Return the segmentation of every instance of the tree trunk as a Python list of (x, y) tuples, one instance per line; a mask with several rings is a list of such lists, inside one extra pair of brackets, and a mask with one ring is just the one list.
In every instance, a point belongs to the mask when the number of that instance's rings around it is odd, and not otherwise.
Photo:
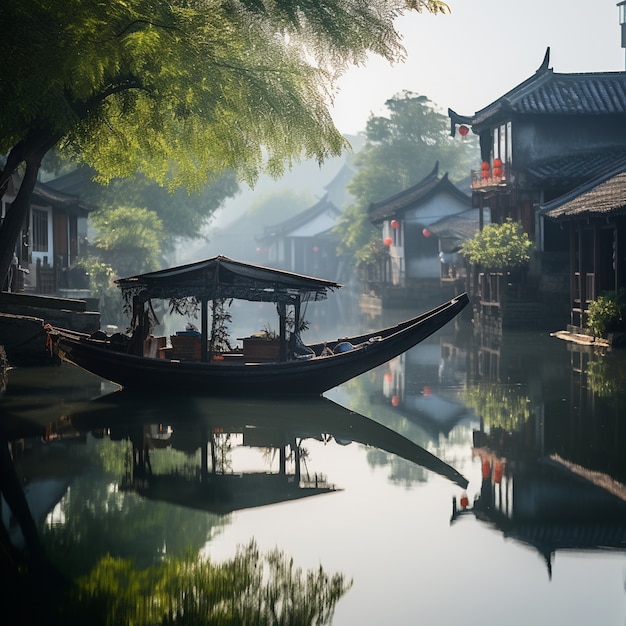
[(36, 164), (27, 160), (25, 173), (17, 195), (0, 227), (0, 283), (4, 283), (9, 271), (16, 246), (19, 240), (24, 222), (27, 217), (33, 191), (37, 180), (40, 164), (40, 159)]
[(20, 239), (21, 231), (28, 212), (43, 157), (58, 141), (61, 137), (52, 133), (34, 132), (28, 138), (17, 143), (11, 150), (8, 156), (4, 171), (0, 173), (0, 200), (4, 194), (9, 178), (22, 162), (26, 164), (25, 171), (19, 190), (0, 227), (0, 285), (4, 283), (8, 275), (16, 245)]

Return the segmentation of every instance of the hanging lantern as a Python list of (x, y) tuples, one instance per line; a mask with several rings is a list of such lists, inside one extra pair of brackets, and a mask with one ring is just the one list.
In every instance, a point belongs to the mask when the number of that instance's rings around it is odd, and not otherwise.
[(469, 505), (469, 499), (466, 493), (463, 493), (460, 498), (460, 505), (462, 509), (467, 509)]
[(502, 162), (500, 158), (495, 158), (493, 161), (493, 176), (496, 178), (503, 178)]
[(487, 161), (483, 161), (481, 164), (481, 170), (489, 170), (490, 168), (489, 162)]
[(384, 375), (384, 381), (387, 382), (391, 382), (392, 380), (392, 376), (391, 372), (386, 372)]
[(399, 228), (400, 224), (398, 221), (394, 219), (394, 220), (391, 221), (391, 227), (395, 230)]
[(392, 246), (390, 245), (394, 242), (393, 241), (391, 237), (387, 237), (383, 240), (383, 244), (386, 246)]
[(431, 390), (429, 386), (424, 386), (423, 391), (423, 393), (422, 391), (424, 397), (429, 397), (431, 394)]
[(399, 406), (400, 402), (399, 396), (395, 395), (393, 397), (392, 395), (391, 402), (392, 406), (396, 407)]
[(458, 131), (459, 129), (459, 134), (463, 137), (467, 136), (469, 132), (469, 130), (468, 126), (464, 125), (460, 125)]
[(422, 229), (422, 234), (425, 238), (429, 238), (431, 236), (431, 232), (426, 228)]

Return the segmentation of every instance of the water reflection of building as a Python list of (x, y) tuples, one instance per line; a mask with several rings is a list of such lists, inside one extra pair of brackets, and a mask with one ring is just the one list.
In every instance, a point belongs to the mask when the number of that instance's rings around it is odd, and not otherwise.
[(461, 423), (476, 419), (475, 414), (457, 397), (456, 388), (464, 383), (466, 375), (467, 352), (462, 340), (457, 342), (456, 334), (444, 334), (420, 344), (418, 348), (405, 353), (389, 362), (383, 375), (382, 394), (379, 400), (391, 405), (396, 413), (419, 426), (434, 439), (441, 435), (447, 436), (454, 427)]
[(481, 487), (471, 504), (466, 497), (453, 502), (452, 522), (470, 511), (478, 520), (491, 524), (506, 537), (531, 546), (542, 556), (551, 576), (554, 555), (559, 551), (568, 550), (586, 551), (603, 549), (626, 550), (626, 486), (604, 473), (591, 471), (581, 466), (570, 463), (557, 455), (535, 456), (522, 433), (509, 434), (497, 431), (490, 435), (476, 431), (474, 453), (480, 459), (482, 475)]
[(500, 339), (487, 345), (478, 340), (468, 358), (468, 374), (471, 378), (472, 404), (481, 419), (481, 426), (473, 434), (473, 454), (481, 462), (482, 480), (479, 492), (454, 503), (452, 521), (467, 513), (494, 526), (507, 537), (531, 546), (541, 554), (551, 574), (554, 553), (563, 550), (626, 549), (626, 461), (623, 451), (626, 440), (626, 423), (623, 419), (626, 393), (623, 383), (626, 370), (624, 354), (601, 354), (588, 347), (565, 343), (550, 337), (530, 337), (529, 333)]

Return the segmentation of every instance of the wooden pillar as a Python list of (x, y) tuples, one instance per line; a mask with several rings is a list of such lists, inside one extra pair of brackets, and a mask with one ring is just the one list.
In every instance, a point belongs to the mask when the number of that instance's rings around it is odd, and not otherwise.
[(279, 320), (279, 361), (287, 361), (287, 352), (286, 329), (286, 306), (284, 302), (278, 302)]
[(626, 287), (624, 283), (626, 279), (626, 241), (624, 240), (626, 237), (626, 221), (622, 218), (618, 218), (616, 224), (617, 232), (615, 238), (615, 288), (616, 290), (622, 287)]
[(201, 342), (200, 357), (202, 362), (208, 362), (208, 344), (209, 340), (208, 331), (208, 301), (204, 298), (201, 303)]
[(208, 454), (209, 438), (207, 428), (202, 428), (201, 441), (201, 479), (205, 479), (208, 474)]
[(593, 240), (593, 248), (592, 271), (594, 277), (593, 286), (594, 293), (591, 296), (591, 300), (597, 298), (599, 294), (603, 290), (606, 278), (603, 270), (602, 253), (601, 231), (597, 221), (594, 221), (592, 234)]
[(301, 478), (301, 450), (295, 437), (293, 441), (293, 446), (295, 458), (295, 476), (296, 484), (299, 485)]

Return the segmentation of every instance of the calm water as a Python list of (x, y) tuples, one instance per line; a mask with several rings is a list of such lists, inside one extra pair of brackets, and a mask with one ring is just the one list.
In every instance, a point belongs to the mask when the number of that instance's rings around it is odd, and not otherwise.
[[(5, 437), (11, 440), (18, 476), (47, 553), (54, 564), (72, 577), (88, 575), (106, 554), (131, 559), (138, 571), (166, 558), (199, 553), (217, 563), (229, 560), (253, 539), (262, 554), (277, 548), (299, 568), (343, 575), (351, 586), (336, 603), (332, 623), (336, 626), (360, 624), (508, 624), (624, 625), (626, 614), (626, 355), (615, 352), (601, 355), (541, 333), (505, 333), (503, 338), (481, 337), (465, 322), (450, 326), (399, 359), (326, 394), (330, 402), (214, 402), (188, 396), (170, 401), (115, 393), (115, 388), (70, 366), (10, 371), (6, 391), (0, 399)], [(15, 543), (21, 541), (19, 527), (3, 502), (3, 520)], [(465, 490), (439, 461), (443, 461), (470, 481)], [(386, 428), (373, 428), (363, 415)]]

